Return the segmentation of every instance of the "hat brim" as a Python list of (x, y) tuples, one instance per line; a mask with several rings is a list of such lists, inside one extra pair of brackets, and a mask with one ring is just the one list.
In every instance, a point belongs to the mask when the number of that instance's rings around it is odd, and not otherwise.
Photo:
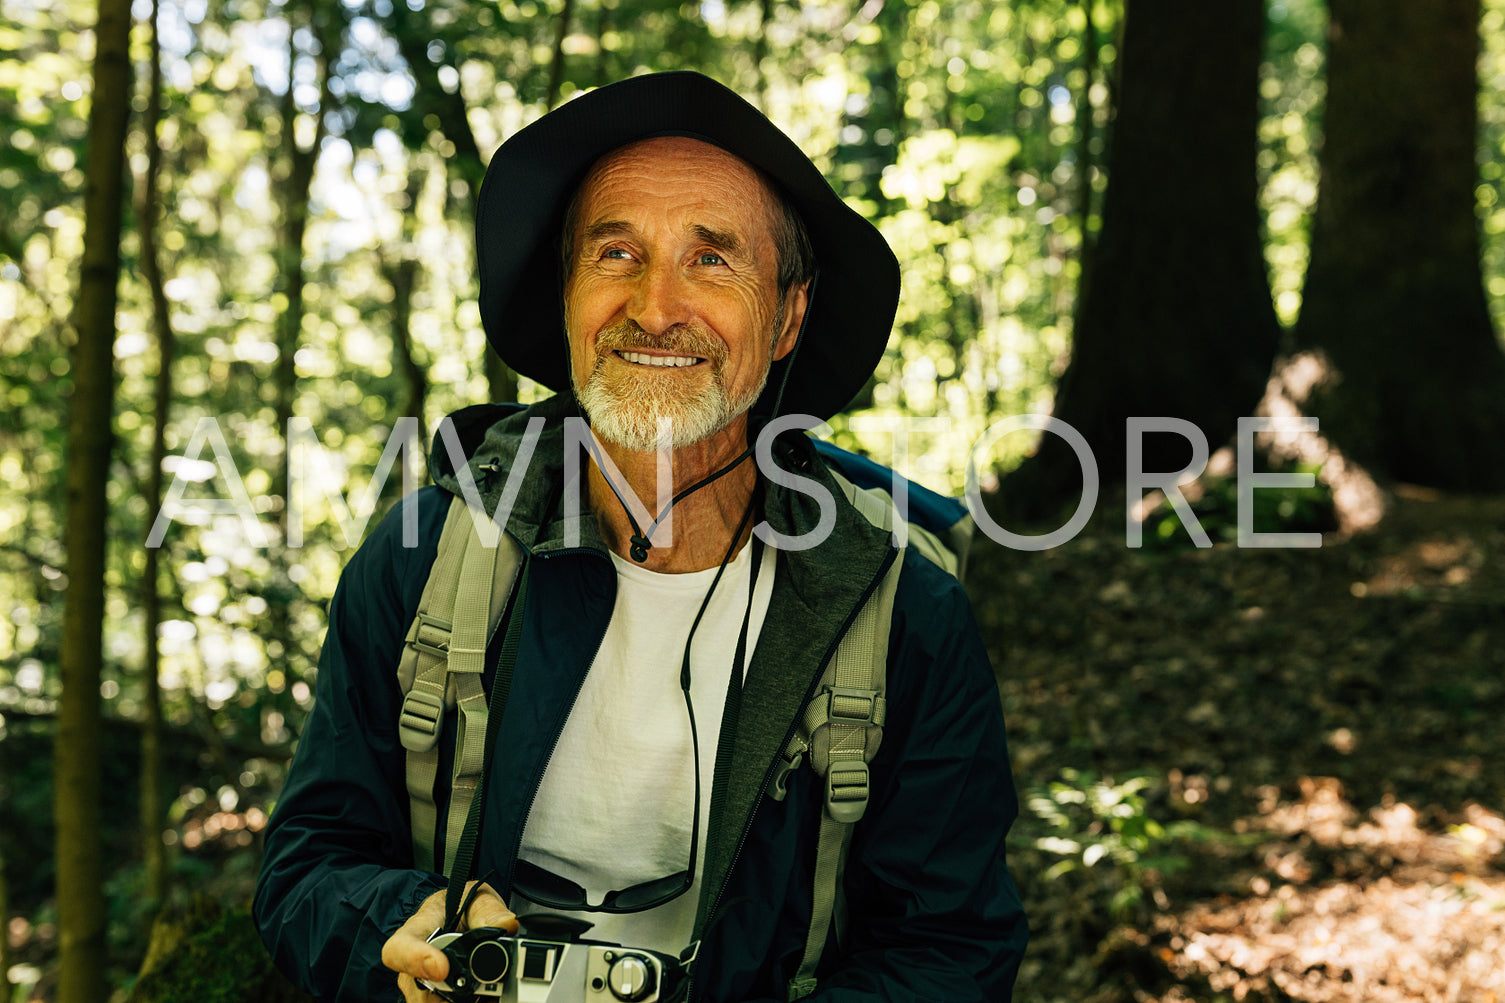
[(688, 135), (713, 143), (765, 172), (804, 220), (819, 266), (819, 282), (808, 311), (803, 339), (796, 354), (775, 366), (761, 402), (763, 411), (789, 367), (779, 412), (829, 418), (847, 405), (871, 376), (887, 344), (897, 304), (900, 280), (897, 261), (878, 229), (843, 202), (800, 148), (753, 106), (726, 87), (698, 73), (680, 71), (637, 77), (599, 88), (569, 102), (516, 133), (493, 156), (479, 194), (476, 219), (480, 315), (489, 342), (510, 368), (560, 393), (570, 389), (568, 352), (563, 327), (559, 238), (567, 204), (593, 163), (610, 151), (639, 140), (662, 135)]

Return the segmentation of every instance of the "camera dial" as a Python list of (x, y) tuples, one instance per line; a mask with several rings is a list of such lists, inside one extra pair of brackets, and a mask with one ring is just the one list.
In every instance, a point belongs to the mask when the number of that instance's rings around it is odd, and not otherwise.
[(652, 994), (655, 988), (655, 971), (645, 958), (634, 953), (624, 952), (613, 959), (608, 974), (608, 985), (615, 999), (630, 1003), (646, 999)]

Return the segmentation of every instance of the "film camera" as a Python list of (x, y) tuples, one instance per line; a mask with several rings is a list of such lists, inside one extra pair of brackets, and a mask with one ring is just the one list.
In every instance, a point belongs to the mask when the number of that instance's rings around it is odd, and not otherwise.
[(549, 999), (582, 998), (593, 1003), (671, 1003), (683, 981), (683, 968), (675, 958), (654, 951), (580, 939), (576, 930), (545, 927), (553, 936), (534, 936), (524, 930), (513, 936), (501, 928), (483, 927), (460, 933), (437, 932), (429, 941), (444, 952), (450, 964), (445, 981), (418, 980), (420, 985), (454, 1003), (469, 1003), (479, 996), (520, 1003), (546, 1003)]

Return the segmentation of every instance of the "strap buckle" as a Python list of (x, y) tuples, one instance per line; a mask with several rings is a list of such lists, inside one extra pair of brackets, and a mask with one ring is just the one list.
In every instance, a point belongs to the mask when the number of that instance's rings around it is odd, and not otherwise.
[(419, 651), (441, 658), (447, 658), (449, 654), (452, 629), (452, 622), (420, 612), (417, 616), (417, 622), (414, 638), (410, 643)]
[(863, 817), (869, 799), (870, 787), (870, 774), (867, 762), (861, 759), (832, 760), (827, 771), (825, 804), (827, 812), (833, 820), (842, 823), (854, 823)]
[(877, 689), (837, 686), (833, 685), (825, 689), (829, 696), (828, 723), (852, 726), (882, 726), (885, 718), (886, 703)]
[(413, 752), (426, 752), (433, 748), (437, 741), (445, 709), (445, 699), (442, 693), (436, 695), (428, 689), (415, 686), (405, 697), (399, 718), (398, 728), (401, 744), (407, 750)]

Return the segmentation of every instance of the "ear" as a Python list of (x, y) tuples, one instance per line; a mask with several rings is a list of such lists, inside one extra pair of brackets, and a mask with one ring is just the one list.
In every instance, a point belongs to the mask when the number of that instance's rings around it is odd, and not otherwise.
[(809, 302), (809, 293), (810, 281), (791, 288), (786, 295), (784, 315), (784, 325), (773, 347), (772, 360), (776, 361), (783, 358), (795, 347)]

